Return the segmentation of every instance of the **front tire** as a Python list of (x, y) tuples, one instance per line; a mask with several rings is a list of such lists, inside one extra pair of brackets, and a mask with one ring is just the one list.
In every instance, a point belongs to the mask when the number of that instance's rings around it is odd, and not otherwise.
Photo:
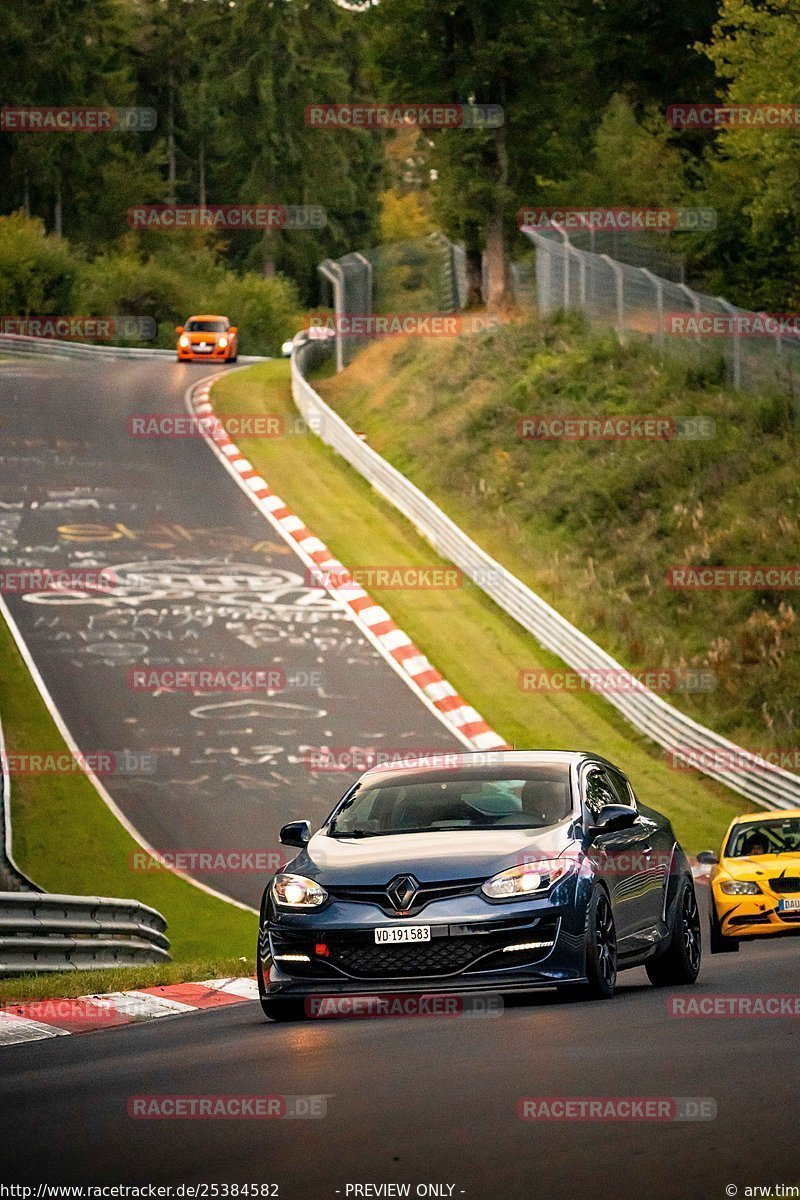
[(714, 904), (713, 897), (709, 898), (710, 946), (711, 954), (738, 952), (740, 947), (738, 939), (727, 936), (722, 933), (721, 927)]
[(617, 978), (617, 945), (614, 918), (609, 897), (603, 888), (599, 887), (592, 893), (587, 908), (585, 942), (585, 964), (587, 983), (574, 989), (574, 996), (586, 1000), (598, 1000), (609, 999), (614, 995)]
[(273, 998), (262, 995), (260, 998), (262, 1009), (266, 1017), (275, 1022), (281, 1022), (300, 1021), (305, 1019), (304, 1001), (297, 999)]
[(696, 982), (700, 968), (702, 949), (700, 918), (694, 886), (691, 880), (685, 879), (679, 889), (672, 929), (666, 950), (644, 963), (650, 983), (657, 987), (686, 985)]

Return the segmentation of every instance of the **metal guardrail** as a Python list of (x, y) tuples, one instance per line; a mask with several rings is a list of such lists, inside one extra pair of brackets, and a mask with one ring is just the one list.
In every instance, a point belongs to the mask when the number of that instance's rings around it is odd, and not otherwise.
[[(97, 345), (12, 334), (0, 335), (0, 350), (22, 355), (58, 357), (75, 359), (88, 358), (176, 359), (175, 351), (168, 349)], [(239, 356), (238, 361), (241, 365), (269, 361), (266, 356)]]
[(0, 890), (6, 889), (23, 892), (39, 892), (40, 888), (21, 871), (14, 859), (12, 849), (12, 838), (10, 804), (10, 781), (2, 722), (0, 722)]
[[(295, 404), (309, 425), (403, 515), (407, 517), (435, 550), (462, 570), (477, 586), (546, 648), (559, 656), (571, 669), (586, 673), (599, 670), (627, 674), (626, 669), (469, 538), (435, 503), (360, 438), (318, 395), (305, 377), (330, 351), (330, 344), (297, 336), (292, 357), (292, 387)], [(800, 807), (800, 777), (761, 760), (690, 718), (630, 676), (631, 691), (603, 694), (641, 733), (706, 774), (763, 807), (777, 809)]]
[(0, 976), (57, 971), (97, 969), (170, 962), (166, 919), (157, 911), (134, 900), (18, 892), (0, 892)]

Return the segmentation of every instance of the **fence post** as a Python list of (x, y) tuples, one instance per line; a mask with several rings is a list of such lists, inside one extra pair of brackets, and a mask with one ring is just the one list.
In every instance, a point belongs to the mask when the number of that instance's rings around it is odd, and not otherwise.
[[(693, 290), (683, 283), (675, 285), (688, 297), (695, 313), (698, 314), (702, 311), (700, 305), (698, 296)], [(697, 341), (701, 341), (701, 335), (699, 327), (695, 336)]]
[(665, 340), (666, 332), (664, 326), (663, 285), (663, 281), (645, 268), (640, 268), (643, 275), (650, 281), (654, 288), (656, 295), (657, 327), (657, 344), (662, 354), (665, 352)]
[(362, 262), (366, 269), (366, 293), (367, 297), (366, 306), (368, 315), (372, 315), (373, 311), (373, 266), (371, 262), (365, 255), (360, 252), (355, 252), (354, 257)]
[(615, 275), (616, 289), (617, 331), (620, 336), (624, 329), (624, 301), (622, 271), (620, 264), (606, 254), (600, 256), (611, 268)]
[[(732, 371), (732, 383), (735, 390), (741, 391), (741, 348), (740, 341), (734, 328), (733, 334)], [(736, 315), (737, 309), (731, 303), (721, 297), (717, 296), (715, 299), (723, 308), (727, 312), (732, 315)]]
[(336, 321), (335, 350), (336, 372), (341, 372), (344, 368), (343, 345), (339, 330), (339, 322), (344, 306), (344, 275), (342, 269), (338, 263), (330, 259), (325, 259), (318, 267), (319, 272), (331, 283), (333, 291), (334, 309)]

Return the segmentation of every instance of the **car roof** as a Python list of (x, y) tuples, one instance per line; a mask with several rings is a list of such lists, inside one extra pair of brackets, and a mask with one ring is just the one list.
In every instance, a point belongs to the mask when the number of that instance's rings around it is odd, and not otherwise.
[(364, 773), (373, 782), (383, 775), (395, 779), (399, 774), (423, 777), (427, 774), (445, 769), (468, 769), (493, 768), (533, 767), (538, 764), (576, 766), (587, 761), (595, 761), (619, 771), (618, 767), (601, 756), (587, 751), (533, 750), (497, 750), (477, 752), (442, 751), (433, 749), (430, 754), (404, 758), (401, 750), (396, 753), (398, 761), (381, 763), (367, 769)]
[(766, 819), (775, 818), (800, 818), (800, 808), (795, 809), (787, 809), (765, 810), (759, 813), (755, 813), (743, 814), (733, 819), (730, 829), (741, 823), (762, 821)]
[(187, 321), (200, 320), (224, 320), (229, 321), (229, 318), (221, 314), (194, 314), (187, 317)]

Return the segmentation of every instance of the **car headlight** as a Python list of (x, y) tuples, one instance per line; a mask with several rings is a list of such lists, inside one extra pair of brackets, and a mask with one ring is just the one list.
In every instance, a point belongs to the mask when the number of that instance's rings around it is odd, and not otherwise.
[(489, 899), (514, 899), (544, 893), (570, 870), (571, 864), (567, 862), (561, 863), (538, 863), (534, 862), (505, 870), (486, 881), (482, 885), (481, 890)]
[(228, 338), (225, 336), (220, 336), (218, 339), (218, 346), (221, 348), (226, 348), (228, 344)]
[(315, 881), (298, 875), (286, 873), (281, 873), (275, 876), (272, 885), (273, 898), (277, 904), (293, 908), (314, 908), (320, 906), (328, 897), (328, 893)]
[(179, 345), (184, 348), (188, 347), (190, 344), (190, 338), (184, 334), (179, 339)]
[(756, 895), (760, 894), (761, 890), (755, 882), (733, 880), (721, 882), (720, 887), (721, 891), (727, 895)]

